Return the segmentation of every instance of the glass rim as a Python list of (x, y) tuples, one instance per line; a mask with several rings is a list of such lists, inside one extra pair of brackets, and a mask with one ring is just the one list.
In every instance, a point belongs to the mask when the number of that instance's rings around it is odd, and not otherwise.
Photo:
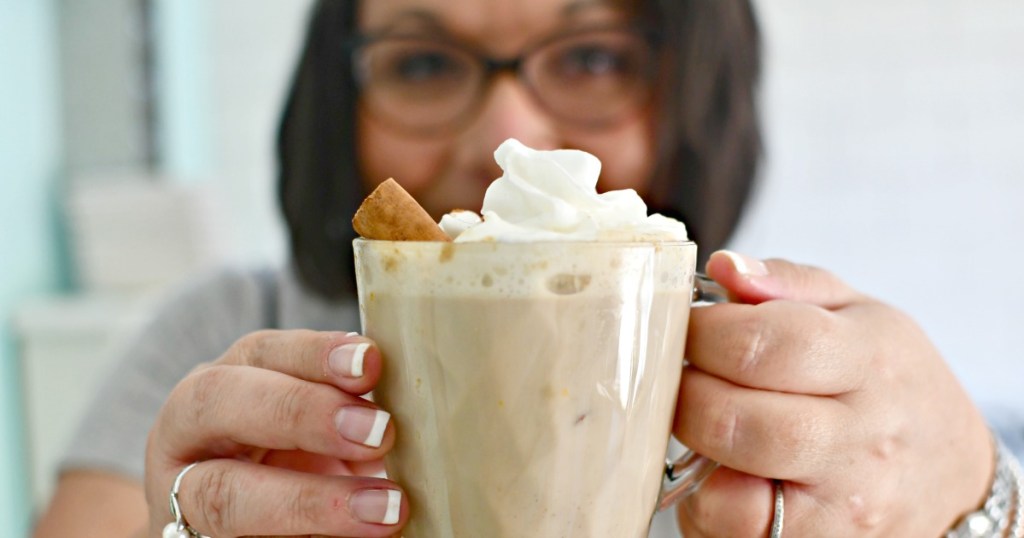
[(473, 241), (459, 242), (396, 240), (381, 240), (358, 237), (352, 240), (353, 246), (357, 246), (366, 244), (395, 246), (402, 245), (411, 248), (449, 247), (470, 248), (470, 246), (494, 248), (517, 247), (556, 247), (560, 246), (567, 247), (601, 247), (666, 248), (697, 246), (695, 240), (661, 240), (633, 241), (615, 240), (611, 241), (601, 240), (570, 240), (506, 241)]

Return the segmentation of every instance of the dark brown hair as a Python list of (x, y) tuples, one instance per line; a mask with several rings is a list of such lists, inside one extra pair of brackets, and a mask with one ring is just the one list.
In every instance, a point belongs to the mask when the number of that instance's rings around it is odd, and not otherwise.
[[(749, 0), (636, 0), (629, 3), (641, 21), (657, 31), (662, 59), (655, 109), (660, 120), (656, 127), (657, 161), (649, 203), (653, 210), (683, 219), (705, 255), (722, 246), (734, 230), (751, 191), (762, 149), (756, 103), (760, 64), (759, 32)], [(364, 194), (358, 170), (356, 123), (357, 90), (347, 44), (357, 33), (357, 0), (318, 0), (312, 13), (304, 49), (285, 108), (278, 136), (279, 198), (288, 227), (293, 262), (304, 285), (325, 298), (338, 299), (353, 293), (352, 217)]]

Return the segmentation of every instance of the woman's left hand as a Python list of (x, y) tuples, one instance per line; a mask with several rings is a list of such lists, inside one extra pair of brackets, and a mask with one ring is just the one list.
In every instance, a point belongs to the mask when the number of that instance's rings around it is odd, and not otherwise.
[[(723, 465), (678, 510), (680, 525), (687, 538), (733, 536), (767, 536), (773, 515), (773, 479), (784, 480), (785, 536), (874, 537), (937, 537), (966, 513), (977, 509), (986, 497), (994, 466), (992, 439), (981, 415), (922, 330), (902, 312), (855, 291), (825, 271), (778, 260), (760, 261), (725, 252), (713, 254), (707, 266), (708, 274), (730, 291), (736, 302), (692, 310), (687, 347), (688, 366), (683, 374), (674, 434), (687, 446)], [(951, 281), (949, 308), (958, 308)]]

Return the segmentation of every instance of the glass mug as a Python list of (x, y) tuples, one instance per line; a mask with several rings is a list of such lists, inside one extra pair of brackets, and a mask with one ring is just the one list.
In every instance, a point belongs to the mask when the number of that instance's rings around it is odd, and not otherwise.
[(374, 400), (391, 413), (398, 432), (396, 446), (384, 460), (389, 477), (405, 487), (413, 511), (404, 538), (563, 536), (646, 538), (655, 509), (695, 490), (715, 465), (692, 452), (667, 465), (665, 458), (678, 391), (691, 304), (703, 286), (694, 287), (697, 246), (691, 242), (651, 243), (571, 242), (493, 243), (388, 242), (357, 239), (354, 244), (360, 313), (364, 334), (377, 343), (385, 362)]

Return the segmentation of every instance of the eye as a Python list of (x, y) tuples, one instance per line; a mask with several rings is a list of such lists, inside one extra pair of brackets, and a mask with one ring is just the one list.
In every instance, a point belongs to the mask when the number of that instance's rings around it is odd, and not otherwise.
[(565, 50), (558, 62), (558, 66), (563, 75), (572, 76), (599, 76), (617, 74), (630, 71), (631, 60), (625, 51), (604, 45), (592, 44), (582, 44)]
[(451, 53), (441, 50), (416, 50), (408, 49), (394, 55), (390, 60), (388, 70), (389, 78), (408, 84), (426, 83), (461, 77), (466, 70), (464, 62)]
[(359, 50), (356, 58), (358, 69), (357, 73), (364, 88), (379, 91), (402, 92), (405, 98), (422, 99), (428, 96), (438, 96), (468, 86), (478, 75), (479, 67), (476, 59), (472, 54), (441, 40), (399, 36), (376, 39)]

